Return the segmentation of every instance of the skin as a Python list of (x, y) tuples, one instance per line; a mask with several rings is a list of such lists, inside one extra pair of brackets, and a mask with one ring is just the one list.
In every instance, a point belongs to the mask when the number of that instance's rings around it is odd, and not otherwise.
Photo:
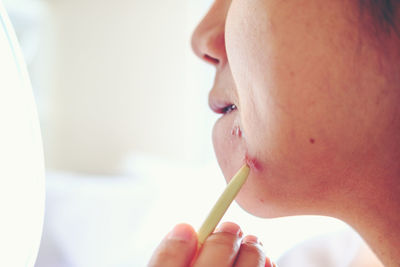
[(262, 245), (255, 236), (247, 236), (242, 238), (243, 234), (239, 226), (233, 223), (227, 222), (221, 225), (213, 234), (209, 236), (199, 251), (197, 251), (197, 237), (193, 228), (189, 225), (184, 224), (178, 225), (164, 238), (154, 253), (148, 265), (150, 267), (182, 267), (186, 266), (199, 267), (219, 266), (252, 267), (274, 267), (275, 265), (266, 257), (262, 249)]
[(210, 107), (217, 112), (221, 112), (232, 103), (237, 107), (222, 115), (213, 129), (213, 141), (219, 164), (228, 181), (244, 162), (249, 164), (252, 170), (248, 180), (236, 199), (242, 207), (254, 215), (268, 218), (292, 215), (309, 214), (332, 216), (345, 221), (354, 227), (364, 238), (385, 266), (400, 266), (400, 173), (400, 66), (400, 41), (395, 35), (377, 34), (372, 31), (374, 22), (367, 13), (360, 14), (357, 1), (281, 0), (216, 0), (208, 13), (196, 29), (192, 40), (195, 53), (216, 68), (215, 82), (210, 94)]

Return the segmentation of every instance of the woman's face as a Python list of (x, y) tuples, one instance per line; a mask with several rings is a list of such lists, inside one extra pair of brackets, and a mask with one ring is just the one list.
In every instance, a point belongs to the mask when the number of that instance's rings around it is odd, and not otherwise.
[(366, 38), (359, 21), (357, 8), (347, 1), (296, 0), (292, 1), (272, 0), (216, 0), (209, 12), (197, 28), (192, 41), (195, 53), (216, 67), (215, 83), (210, 93), (210, 106), (217, 112), (225, 112), (216, 123), (213, 132), (214, 147), (224, 175), (228, 180), (246, 161), (252, 169), (248, 180), (238, 197), (239, 204), (255, 215), (266, 217), (310, 213), (320, 213), (324, 210), (335, 209), (338, 200), (343, 199), (359, 190), (361, 179), (367, 179), (367, 174), (385, 150), (390, 147), (389, 141), (393, 116), (394, 97), (388, 97), (391, 93), (384, 90), (392, 81), (388, 79), (387, 70), (383, 57)]

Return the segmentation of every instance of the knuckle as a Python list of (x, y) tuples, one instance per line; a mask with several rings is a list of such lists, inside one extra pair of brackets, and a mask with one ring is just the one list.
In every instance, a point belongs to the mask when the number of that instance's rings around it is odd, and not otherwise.
[(257, 245), (252, 243), (242, 243), (240, 249), (240, 253), (244, 253), (250, 255), (254, 257), (259, 257), (264, 259), (265, 258), (265, 254), (263, 250)]
[(212, 248), (224, 251), (238, 251), (239, 249), (240, 244), (239, 239), (237, 236), (227, 233), (218, 233), (211, 235), (206, 241), (204, 245), (204, 246), (208, 247), (212, 247)]
[(236, 242), (238, 238), (235, 235), (227, 233), (217, 233), (212, 235), (206, 240), (207, 245), (211, 246), (222, 247), (232, 248), (233, 247), (238, 243)]
[(157, 256), (158, 260), (162, 262), (162, 261), (175, 258), (176, 257), (185, 250), (186, 245), (187, 247), (187, 242), (186, 242), (182, 240), (168, 240), (168, 241), (162, 244), (162, 245), (157, 252)]

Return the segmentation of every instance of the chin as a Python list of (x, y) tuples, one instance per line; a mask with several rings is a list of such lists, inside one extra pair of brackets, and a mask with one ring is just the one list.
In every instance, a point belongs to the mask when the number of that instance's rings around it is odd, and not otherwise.
[(258, 217), (269, 218), (279, 217), (289, 215), (283, 212), (276, 202), (276, 193), (268, 182), (268, 168), (257, 158), (249, 154), (245, 135), (240, 128), (240, 123), (234, 113), (221, 117), (216, 123), (213, 130), (213, 140), (214, 148), (218, 161), (220, 167), (227, 182), (229, 182), (239, 169), (246, 163), (250, 168), (250, 173), (246, 182), (237, 196), (236, 200), (241, 207), (248, 212)]
[(215, 124), (213, 130), (213, 140), (214, 150), (220, 167), (228, 183), (231, 178), (246, 162), (246, 146), (238, 117), (237, 112), (233, 112), (233, 113), (222, 116)]
[(239, 206), (247, 212), (257, 217), (262, 218), (276, 218), (294, 215), (293, 213), (290, 213), (284, 210), (283, 207), (275, 205), (274, 201), (269, 201), (262, 198), (258, 198), (251, 192), (245, 192), (248, 190), (243, 189), (238, 195), (235, 199)]

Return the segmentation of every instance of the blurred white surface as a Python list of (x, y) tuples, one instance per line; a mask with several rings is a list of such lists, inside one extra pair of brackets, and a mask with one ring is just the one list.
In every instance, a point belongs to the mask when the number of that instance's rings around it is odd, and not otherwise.
[(14, 32), (1, 1), (0, 4), (0, 141), (0, 266), (33, 266), (39, 246), (44, 212), (44, 164), (41, 138), (38, 118), (31, 88), (25, 64)]
[(214, 69), (196, 58), (191, 51), (190, 42), (191, 32), (208, 7), (207, 1), (200, 3), (196, 0), (154, 0), (142, 1), (120, 0), (115, 1), (97, 0), (59, 0), (46, 2), (47, 21), (43, 29), (43, 37), (38, 53), (41, 62), (37, 76), (41, 94), (46, 95), (47, 114), (46, 123), (43, 127), (45, 143), (46, 163), (48, 168), (78, 172), (119, 174), (118, 163), (131, 153), (145, 153), (178, 160), (203, 163), (212, 160), (211, 129), (214, 117), (207, 106), (207, 96), (212, 83)]

